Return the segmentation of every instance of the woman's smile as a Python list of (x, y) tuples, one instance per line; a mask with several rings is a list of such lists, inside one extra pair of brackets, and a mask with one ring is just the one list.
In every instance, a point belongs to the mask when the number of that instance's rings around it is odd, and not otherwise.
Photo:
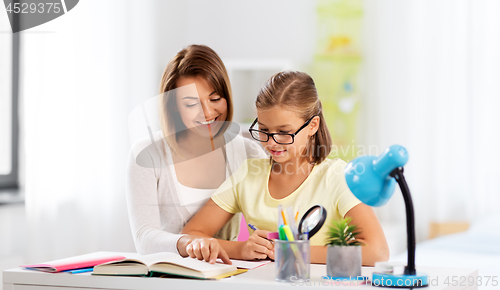
[(216, 117), (206, 121), (196, 121), (197, 123), (202, 125), (209, 126), (215, 122), (219, 117), (219, 116)]

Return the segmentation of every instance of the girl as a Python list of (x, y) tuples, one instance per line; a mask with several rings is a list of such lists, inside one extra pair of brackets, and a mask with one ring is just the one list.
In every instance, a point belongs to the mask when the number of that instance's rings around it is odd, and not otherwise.
[[(229, 174), (227, 168), (236, 169), (246, 158), (267, 157), (260, 145), (238, 135), (229, 136), (228, 124), (232, 119), (232, 100), (230, 84), (225, 66), (217, 54), (209, 47), (202, 45), (191, 45), (182, 50), (169, 62), (162, 77), (160, 93), (164, 93), (161, 99), (160, 110), (161, 131), (153, 133), (154, 142), (149, 138), (134, 144), (129, 157), (127, 180), (127, 198), (129, 217), (134, 240), (137, 251), (142, 254), (158, 252), (177, 252), (177, 244), (182, 235), (178, 233), (197, 211), (201, 208)], [(211, 235), (226, 240), (236, 240), (239, 232), (239, 217), (236, 216), (220, 225), (218, 230)]]
[[(178, 245), (180, 253), (212, 262), (218, 257), (229, 264), (229, 258), (250, 260), (270, 258), (274, 260), (273, 243), (265, 239), (268, 231), (277, 231), (277, 207), (281, 204), (285, 208), (292, 206), (299, 211), (299, 217), (303, 215), (307, 209), (316, 204), (324, 205), (328, 214), (325, 225), (330, 225), (333, 221), (347, 216), (352, 218), (352, 223), (357, 225), (362, 232), (360, 239), (365, 245), (362, 249), (363, 265), (374, 265), (375, 262), (388, 260), (389, 254), (387, 243), (383, 231), (373, 210), (368, 206), (361, 203), (350, 191), (345, 181), (343, 171), (346, 165), (345, 161), (326, 159), (331, 149), (331, 138), (323, 116), (321, 104), (312, 78), (303, 72), (286, 71), (274, 75), (259, 92), (256, 102), (258, 116), (250, 130), (253, 138), (261, 142), (271, 155), (271, 159), (249, 160), (235, 174), (233, 178), (226, 181), (191, 221), (183, 228), (182, 233), (198, 236)], [(247, 222), (253, 224), (257, 228), (246, 242), (221, 241), (203, 237), (210, 237), (235, 214), (241, 211)], [(311, 238), (311, 263), (326, 263), (326, 253), (328, 248), (324, 246), (328, 226), (323, 226), (319, 232)]]

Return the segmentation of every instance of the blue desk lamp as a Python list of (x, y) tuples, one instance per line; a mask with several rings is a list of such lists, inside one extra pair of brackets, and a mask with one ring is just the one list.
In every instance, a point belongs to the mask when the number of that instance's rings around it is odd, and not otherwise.
[(403, 174), (403, 166), (408, 162), (408, 155), (407, 151), (404, 147), (397, 145), (393, 145), (387, 149), (379, 156), (361, 156), (351, 161), (347, 166), (345, 170), (345, 176), (348, 187), (357, 198), (364, 203), (370, 206), (381, 206), (387, 203), (394, 191), (396, 182), (399, 184), (405, 201), (407, 224), (407, 241), (408, 261), (403, 275), (395, 275), (383, 273), (373, 273), (372, 281), (372, 285), (390, 287), (424, 287), (428, 286), (428, 275), (424, 273), (417, 273), (415, 269), (415, 236), (414, 211), (411, 197), (409, 189)]

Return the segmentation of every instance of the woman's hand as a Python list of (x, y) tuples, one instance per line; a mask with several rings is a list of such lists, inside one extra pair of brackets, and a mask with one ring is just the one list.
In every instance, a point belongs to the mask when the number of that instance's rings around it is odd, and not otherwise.
[(191, 241), (186, 247), (186, 251), (189, 256), (201, 260), (214, 264), (217, 258), (219, 258), (226, 264), (232, 264), (226, 252), (220, 245), (217, 239), (211, 238), (206, 238), (200, 237)]
[(242, 244), (240, 255), (245, 260), (265, 259), (268, 257), (274, 260), (274, 243), (267, 239), (267, 234), (270, 232), (263, 230), (255, 230), (252, 234), (247, 241)]
[(247, 260), (264, 259), (268, 257), (274, 260), (274, 244), (270, 241), (266, 239), (268, 231), (260, 230), (256, 230), (249, 238), (246, 242), (238, 241), (234, 241), (216, 240), (211, 238), (224, 226), (234, 215), (220, 208), (211, 198), (200, 210), (184, 227), (181, 231), (182, 236), (177, 243), (177, 248), (180, 255), (184, 257), (189, 256), (210, 262), (215, 261), (217, 257), (221, 258), (224, 262), (230, 264), (228, 257), (235, 259)]

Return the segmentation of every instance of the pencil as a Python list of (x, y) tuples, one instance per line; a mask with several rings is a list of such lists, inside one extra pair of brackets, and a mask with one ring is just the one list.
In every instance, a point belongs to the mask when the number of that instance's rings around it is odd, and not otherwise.
[(284, 225), (288, 225), (285, 215), (285, 213), (282, 209), (281, 214), (283, 218)]

